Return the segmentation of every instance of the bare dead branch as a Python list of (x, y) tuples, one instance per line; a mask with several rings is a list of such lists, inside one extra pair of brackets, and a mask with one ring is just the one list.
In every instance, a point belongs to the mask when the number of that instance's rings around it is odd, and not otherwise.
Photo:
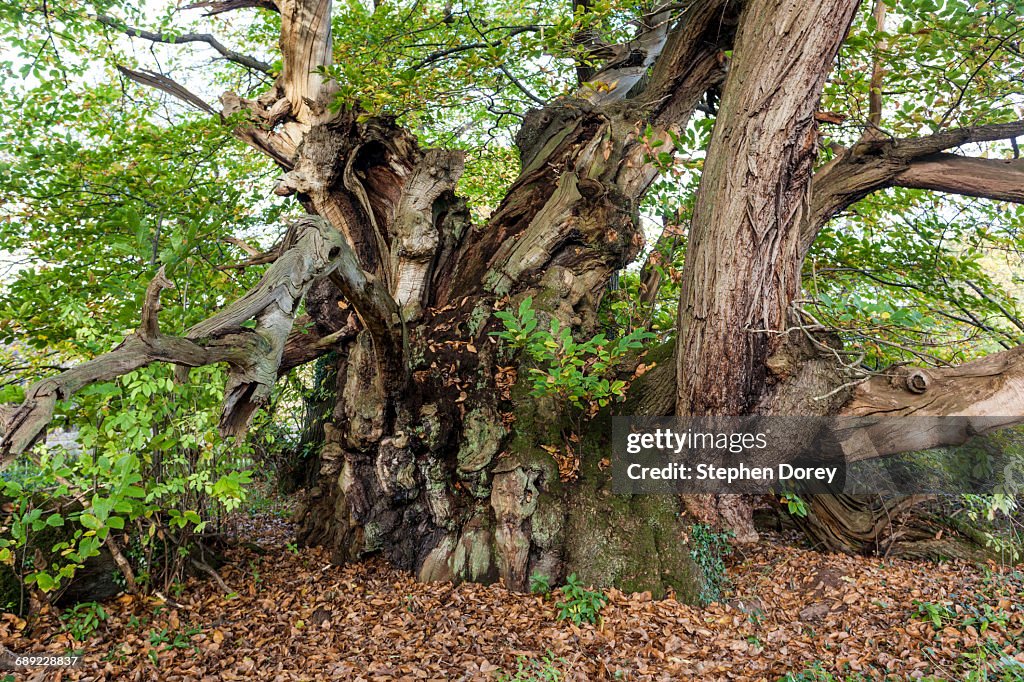
[(645, 75), (650, 67), (661, 55), (668, 41), (671, 18), (671, 9), (664, 3), (659, 3), (659, 7), (647, 17), (631, 41), (611, 48), (614, 55), (606, 65), (595, 73), (582, 87), (581, 95), (595, 104), (602, 104), (623, 99)]
[(299, 301), (316, 279), (326, 276), (339, 264), (335, 261), (344, 246), (342, 237), (321, 218), (308, 218), (299, 220), (295, 243), (268, 270), (254, 289), (219, 313), (191, 328), (184, 338), (161, 334), (156, 320), (160, 291), (171, 286), (161, 270), (147, 289), (140, 328), (110, 352), (32, 385), (21, 406), (1, 411), (4, 433), (0, 445), (0, 457), (5, 464), (32, 445), (43, 433), (58, 400), (66, 399), (88, 384), (111, 379), (155, 362), (169, 362), (186, 369), (225, 361), (230, 367), (220, 428), (223, 435), (239, 436), (244, 432), (255, 409), (266, 401), (275, 382)]
[[(258, 7), (278, 10), (282, 16), (281, 44), (283, 65), (274, 86), (255, 101), (242, 98), (231, 92), (223, 94), (221, 116), (234, 124), (234, 134), (240, 139), (271, 158), (284, 169), (291, 170), (296, 149), (308, 129), (325, 113), (334, 87), (325, 81), (322, 69), (331, 63), (330, 0), (224, 0), (192, 3), (189, 8), (211, 8), (211, 14), (247, 7)], [(188, 34), (182, 37), (173, 37), (124, 26), (109, 17), (102, 17), (101, 21), (131, 35), (161, 42), (200, 42), (208, 44), (228, 59), (268, 74), (273, 73), (269, 65), (228, 49), (213, 37), (203, 34)], [(208, 103), (167, 77), (156, 73), (119, 67), (125, 75), (142, 84), (160, 89), (207, 113), (217, 113)], [(242, 114), (243, 122), (238, 124), (236, 114)]]
[(657, 120), (665, 124), (682, 125), (696, 107), (706, 91), (724, 80), (726, 73), (726, 62), (724, 50), (731, 49), (738, 17), (740, 4), (732, 0), (697, 0), (691, 4), (672, 28), (666, 42), (652, 68), (649, 82), (639, 99), (654, 108)]
[(217, 113), (215, 109), (198, 96), (193, 93), (173, 80), (161, 74), (147, 70), (135, 70), (121, 66), (117, 66), (120, 72), (132, 80), (142, 85), (158, 89), (206, 113), (213, 115)]
[(241, 249), (249, 255), (253, 257), (261, 256), (262, 252), (258, 249), (252, 246), (243, 240), (233, 236), (224, 237), (224, 241), (236, 246)]
[[(273, 159), (278, 165), (285, 169), (291, 169), (297, 146), (301, 139), (301, 135), (292, 135), (289, 129), (296, 124), (284, 121), (290, 111), (291, 106), (287, 99), (276, 97), (279, 89), (275, 88), (265, 96), (255, 101), (242, 98), (231, 92), (224, 93), (221, 98), (222, 109), (221, 116), (227, 120), (237, 116), (245, 121), (234, 128), (234, 134), (244, 142)], [(281, 123), (286, 123), (282, 127), (282, 132), (278, 132), (274, 129)]]
[(176, 36), (172, 36), (127, 26), (122, 22), (110, 16), (101, 14), (95, 18), (100, 24), (114, 29), (130, 37), (141, 38), (152, 42), (168, 44), (201, 43), (206, 44), (217, 52), (225, 59), (232, 62), (268, 75), (272, 75), (272, 69), (269, 64), (227, 48), (214, 35), (189, 33)]
[(183, 9), (188, 9), (210, 8), (205, 14), (205, 16), (210, 16), (238, 9), (249, 8), (260, 8), (278, 12), (280, 11), (276, 3), (271, 0), (205, 0), (187, 5)]
[(138, 332), (146, 339), (153, 339), (159, 335), (158, 314), (160, 307), (160, 294), (165, 289), (174, 288), (174, 284), (166, 278), (165, 269), (161, 266), (157, 274), (147, 287), (141, 314), (141, 324)]
[(273, 262), (278, 257), (278, 253), (274, 250), (261, 253), (257, 255), (239, 262), (217, 266), (217, 270), (230, 270), (243, 269), (256, 266), (263, 265)]
[[(847, 453), (851, 461), (963, 443), (974, 436), (1024, 422), (1024, 345), (954, 367), (925, 369), (909, 367), (896, 368), (885, 375), (875, 376), (857, 386), (851, 399), (843, 408), (842, 414), (859, 417), (879, 416), (878, 433), (870, 438), (871, 443), (852, 444)], [(925, 428), (919, 430), (907, 429), (905, 420), (892, 420), (899, 430), (886, 430), (886, 420), (899, 416), (930, 417), (964, 417), (935, 423), (922, 419)]]
[(331, 0), (278, 0), (282, 16), (281, 43), (283, 66), (278, 83), (291, 106), (291, 115), (302, 124), (310, 123), (314, 115), (309, 103), (325, 104), (321, 100), (324, 83), (320, 70), (331, 64)]

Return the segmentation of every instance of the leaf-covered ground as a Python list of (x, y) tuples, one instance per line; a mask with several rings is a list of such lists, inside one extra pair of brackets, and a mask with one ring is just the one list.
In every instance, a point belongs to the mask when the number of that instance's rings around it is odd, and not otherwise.
[(500, 586), (424, 584), (377, 561), (342, 567), (332, 566), (325, 551), (291, 546), (288, 524), (268, 515), (238, 529), (247, 541), (257, 537), (266, 554), (241, 547), (229, 553), (231, 561), (219, 571), (231, 594), (213, 580), (192, 580), (172, 602), (125, 596), (104, 605), (108, 617), (84, 643), (73, 642), (53, 610), (30, 623), (8, 614), (0, 621), (0, 643), (14, 652), (62, 654), (73, 648), (85, 652), (82, 668), (19, 674), (25, 680), (423, 680), (526, 679), (612, 680), (741, 679), (746, 680), (833, 679), (814, 667), (846, 679), (904, 679), (931, 676), (958, 681), (982, 667), (1012, 671), (1024, 658), (1024, 577), (1012, 568), (926, 563), (820, 554), (788, 546), (774, 537), (732, 562), (728, 600), (701, 608), (611, 591), (599, 625), (576, 626), (556, 618), (557, 594), (543, 597), (511, 593)]

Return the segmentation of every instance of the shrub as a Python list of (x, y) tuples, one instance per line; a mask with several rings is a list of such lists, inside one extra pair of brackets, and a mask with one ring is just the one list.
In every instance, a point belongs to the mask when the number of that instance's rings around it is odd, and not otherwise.
[(578, 625), (585, 623), (596, 624), (600, 618), (600, 611), (608, 601), (608, 597), (601, 592), (590, 590), (585, 588), (575, 573), (568, 576), (566, 583), (560, 590), (563, 599), (555, 603), (559, 611), (558, 616), (560, 620), (569, 620)]
[[(175, 550), (188, 547), (211, 520), (240, 506), (251, 478), (252, 448), (244, 443), (227, 442), (218, 436), (217, 429), (224, 382), (223, 367), (194, 368), (189, 384), (174, 384), (170, 368), (153, 366), (130, 372), (114, 381), (87, 386), (71, 400), (58, 405), (58, 411), (78, 429), (74, 440), (82, 450), (76, 454), (59, 447), (38, 446), (19, 460), (19, 469), (0, 478), (0, 493), (11, 502), (13, 509), (6, 532), (0, 537), (0, 562), (12, 568), (18, 563), (25, 566), (25, 582), (49, 593), (61, 590), (88, 559), (99, 555), (103, 546), (120, 534), (131, 536), (125, 549), (143, 578), (147, 578), (151, 566), (168, 565), (165, 586), (179, 577), (187, 561)], [(30, 546), (43, 550), (33, 556), (24, 550)], [(168, 395), (167, 400), (152, 400), (157, 395)], [(18, 556), (28, 556), (28, 562), (18, 562)], [(155, 561), (167, 555), (169, 563)]]

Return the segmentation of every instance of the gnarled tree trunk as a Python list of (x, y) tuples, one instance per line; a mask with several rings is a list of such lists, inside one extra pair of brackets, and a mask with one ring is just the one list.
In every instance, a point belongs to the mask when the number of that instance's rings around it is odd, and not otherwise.
[[(487, 225), (473, 227), (450, 188), (455, 178), (409, 162), (411, 172), (387, 176), (372, 166), (360, 174), (367, 179), (387, 177), (365, 195), (400, 199), (376, 211), (384, 235), (415, 223), (415, 248), (384, 237), (396, 267), (383, 274), (403, 311), (405, 368), (401, 376), (380, 370), (377, 339), (368, 328), (338, 349), (338, 399), (320, 456), (320, 477), (303, 514), (302, 540), (330, 546), (341, 561), (378, 553), (426, 579), (501, 580), (515, 589), (526, 589), (529, 576), (536, 571), (556, 580), (573, 571), (591, 582), (689, 594), (699, 582), (684, 547), (684, 527), (673, 499), (622, 500), (610, 495), (610, 477), (600, 468), (602, 430), (592, 423), (584, 437), (580, 478), (570, 483), (560, 480), (559, 465), (544, 446), (564, 449), (570, 426), (568, 409), (549, 401), (538, 403), (517, 380), (520, 362), (489, 334), (496, 328), (493, 311), (531, 296), (543, 324), (552, 317), (585, 335), (594, 333), (597, 307), (610, 275), (634, 259), (642, 242), (635, 212), (637, 174), (650, 170), (622, 163), (637, 145), (636, 125), (620, 111), (609, 113), (581, 99), (531, 113), (518, 140), (525, 169)], [(414, 181), (419, 176), (447, 178), (442, 192)], [(341, 290), (321, 297), (324, 308), (337, 308)], [(410, 147), (410, 155), (428, 164), (437, 156)], [(403, 162), (384, 153), (373, 162), (393, 167)], [(401, 206), (421, 207), (410, 217)], [(562, 168), (553, 184), (551, 168)]]

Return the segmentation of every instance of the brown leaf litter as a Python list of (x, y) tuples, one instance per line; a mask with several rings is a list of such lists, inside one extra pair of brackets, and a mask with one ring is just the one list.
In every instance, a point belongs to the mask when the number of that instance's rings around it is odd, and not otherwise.
[(826, 670), (859, 671), (868, 679), (909, 679), (937, 673), (950, 679), (963, 653), (979, 643), (976, 628), (938, 628), (916, 616), (915, 602), (954, 603), (965, 594), (983, 594), (1013, 615), (985, 632), (1013, 654), (1012, 642), (1022, 639), (1021, 580), (1009, 568), (977, 567), (955, 562), (938, 564), (818, 553), (783, 545), (779, 538), (770, 538), (731, 565), (729, 599), (703, 608), (611, 590), (600, 625), (579, 627), (556, 619), (555, 599), (514, 593), (499, 585), (421, 583), (376, 559), (349, 566), (332, 566), (324, 549), (288, 546), (288, 528), (279, 523), (272, 533), (245, 528), (245, 538), (259, 537), (267, 555), (241, 547), (230, 551), (230, 563), (218, 571), (233, 593), (227, 594), (212, 580), (190, 580), (178, 596), (167, 595), (167, 601), (125, 595), (105, 605), (110, 616), (84, 644), (72, 642), (52, 608), (28, 622), (7, 613), (0, 622), (0, 643), (14, 652), (59, 655), (76, 648), (84, 651), (84, 664), (79, 668), (24, 673), (25, 680), (161, 680), (166, 682), (212, 680), (478, 680), (514, 672), (519, 661), (550, 656), (567, 680), (771, 680), (819, 661)]

